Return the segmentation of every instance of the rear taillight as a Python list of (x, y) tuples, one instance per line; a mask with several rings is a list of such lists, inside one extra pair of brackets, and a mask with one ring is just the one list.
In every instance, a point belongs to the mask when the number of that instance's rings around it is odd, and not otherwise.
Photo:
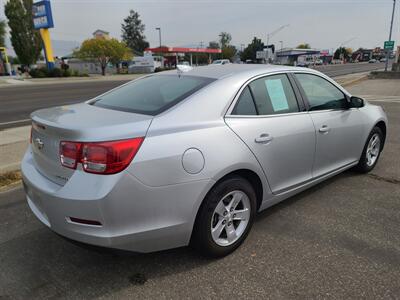
[(139, 149), (144, 139), (144, 137), (134, 138), (135, 139), (103, 142), (76, 142), (62, 141), (60, 144), (60, 157), (62, 165), (69, 168), (76, 169), (78, 163), (82, 163), (83, 170), (90, 173), (103, 174), (114, 174), (120, 172), (126, 168), (130, 163)]
[(61, 164), (66, 167), (73, 169), (76, 169), (77, 165), (80, 161), (81, 153), (82, 143), (64, 141), (60, 141), (60, 156)]

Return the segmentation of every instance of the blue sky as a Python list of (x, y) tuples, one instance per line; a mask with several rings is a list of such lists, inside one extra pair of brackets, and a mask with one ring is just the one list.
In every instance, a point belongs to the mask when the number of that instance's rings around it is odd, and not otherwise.
[[(305, 41), (315, 48), (326, 49), (337, 48), (342, 42), (355, 38), (346, 45), (353, 48), (382, 46), (388, 35), (393, 0), (247, 0), (148, 0), (51, 0), (55, 27), (51, 32), (53, 40), (72, 41), (79, 42), (89, 37), (94, 30), (99, 28), (110, 32), (113, 37), (121, 38), (121, 22), (131, 9), (138, 11), (146, 27), (145, 35), (152, 46), (158, 46), (158, 34), (154, 27), (161, 27), (163, 43), (170, 46), (198, 45), (201, 41), (207, 43), (218, 38), (218, 34), (222, 31), (231, 32), (233, 45), (248, 44), (254, 36), (266, 39), (266, 34), (285, 24), (291, 25), (271, 38), (271, 42), (280, 45), (278, 41), (283, 41), (284, 47), (294, 46)], [(398, 3), (394, 28), (394, 40), (400, 40), (400, 3)], [(0, 0), (0, 19), (4, 17), (4, 3), (8, 0)]]

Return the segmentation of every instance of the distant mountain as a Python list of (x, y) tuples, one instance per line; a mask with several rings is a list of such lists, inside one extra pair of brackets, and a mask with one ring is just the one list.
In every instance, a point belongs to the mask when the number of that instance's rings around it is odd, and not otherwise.
[(53, 51), (55, 56), (59, 56), (59, 57), (67, 55), (72, 53), (72, 52), (75, 48), (79, 47), (81, 43), (76, 41), (55, 40), (54, 40), (52, 40)]
[[(59, 57), (64, 56), (68, 54), (71, 54), (72, 52), (75, 48), (80, 46), (80, 42), (74, 41), (56, 40), (52, 40), (52, 44), (54, 55)], [(16, 55), (14, 51), (11, 46), (11, 43), (9, 39), (6, 39), (6, 45), (8, 50), (7, 52), (9, 56), (14, 56)]]

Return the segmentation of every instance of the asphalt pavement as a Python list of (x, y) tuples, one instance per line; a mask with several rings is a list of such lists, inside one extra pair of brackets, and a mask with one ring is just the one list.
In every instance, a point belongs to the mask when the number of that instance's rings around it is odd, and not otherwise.
[[(30, 123), (29, 119), (30, 113), (38, 109), (81, 102), (92, 98), (110, 89), (129, 81), (125, 80), (93, 82), (69, 82), (46, 84), (41, 84), (37, 82), (33, 84), (24, 84), (4, 86), (0, 88), (0, 129), (18, 126), (26, 125)], [(315, 68), (332, 77), (355, 73), (360, 73), (383, 68), (385, 64), (381, 63), (367, 64), (369, 63), (358, 63), (356, 64), (318, 66)]]
[(244, 244), (230, 256), (217, 260), (202, 258), (189, 248), (183, 248), (149, 254), (114, 253), (97, 248), (87, 248), (70, 242), (53, 233), (36, 219), (28, 208), (21, 187), (0, 194), (0, 299), (98, 298), (133, 299), (208, 299), (212, 298), (279, 299), (400, 299), (400, 168), (400, 99), (399, 86), (388, 89), (382, 81), (367, 80), (349, 89), (353, 93), (368, 95), (370, 100), (383, 106), (389, 116), (390, 124), (386, 146), (377, 166), (370, 175), (361, 175), (348, 171), (285, 201), (259, 214), (252, 230)]
[[(348, 63), (350, 64), (330, 65), (317, 66), (314, 68), (331, 77), (333, 77), (340, 76), (350, 74), (366, 72), (375, 70), (384, 69), (385, 65), (385, 63)], [(391, 63), (389, 67), (391, 68)]]

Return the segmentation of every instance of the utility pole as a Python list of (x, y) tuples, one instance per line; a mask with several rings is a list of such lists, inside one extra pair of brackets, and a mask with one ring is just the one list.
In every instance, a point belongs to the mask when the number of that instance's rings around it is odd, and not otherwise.
[(222, 39), (223, 35), (221, 34), (219, 34), (221, 44), (220, 48), (221, 50), (221, 58), (223, 59), (222, 47), (223, 47), (222, 43)]
[[(199, 53), (197, 51), (196, 56), (196, 66), (198, 66), (198, 57)], [(202, 41), (198, 44), (200, 44), (200, 49), (203, 49), (203, 41)]]
[(241, 48), (241, 52), (243, 52), (243, 47), (244, 49), (245, 44), (240, 44)]
[[(393, 0), (393, 6), (391, 22), (389, 36), (389, 41), (391, 41), (392, 36), (392, 32), (394, 16), (396, 3), (396, 0)], [(386, 51), (386, 57), (385, 68), (385, 72), (387, 71), (388, 67), (389, 55), (390, 51), (388, 48)]]

